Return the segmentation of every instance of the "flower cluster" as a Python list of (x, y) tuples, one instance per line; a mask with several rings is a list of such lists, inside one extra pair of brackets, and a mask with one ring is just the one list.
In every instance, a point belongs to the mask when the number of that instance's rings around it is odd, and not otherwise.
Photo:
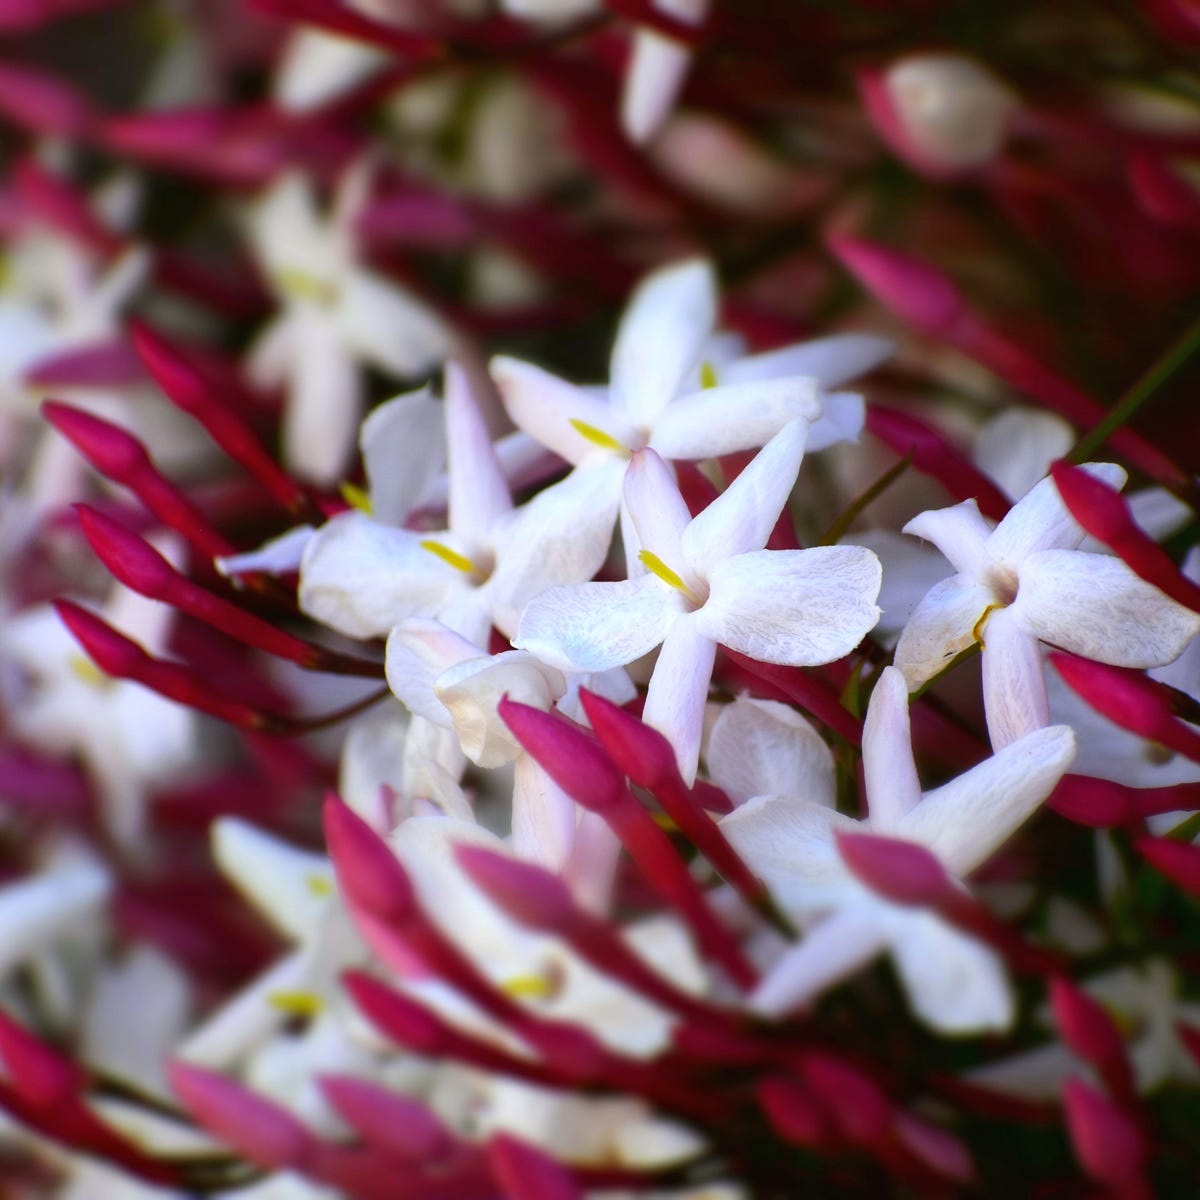
[[(0, 469), (0, 933), (0, 1191), (23, 1200), (305, 1200), (762, 1199), (800, 1195), (1183, 1194), (1198, 1165), (1189, 1123), (1200, 1078), (1200, 427), (1184, 393), (1198, 327), (1162, 348), (1198, 278), (1200, 84), (1186, 56), (1200, 32), (1182, 0), (1096, 13), (1023, 4), (724, 4), (717, 0), (222, 1), (0, 3), (0, 115), (22, 143), (0, 190)], [(61, 64), (101, 34), (115, 62), (69, 78)]]

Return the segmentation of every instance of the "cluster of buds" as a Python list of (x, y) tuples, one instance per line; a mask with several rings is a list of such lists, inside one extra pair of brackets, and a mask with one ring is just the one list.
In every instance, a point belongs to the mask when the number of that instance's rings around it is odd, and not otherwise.
[[(1184, 0), (1113, 9), (955, 3), (732, 5), (716, 0), (224, 0), (210, 4), (0, 1), (0, 115), (19, 144), (0, 189), (6, 269), (0, 283), (0, 604), (0, 1138), (0, 1192), (23, 1200), (536, 1198), (1042, 1193), (1147, 1197), (1186, 1189), (1198, 1166), (1187, 1123), (1200, 1075), (1200, 463), (1185, 374), (1200, 337), (1181, 310), (1198, 283), (1200, 86), (1187, 59), (1200, 28)], [(72, 73), (73, 54), (101, 36), (113, 62)]]

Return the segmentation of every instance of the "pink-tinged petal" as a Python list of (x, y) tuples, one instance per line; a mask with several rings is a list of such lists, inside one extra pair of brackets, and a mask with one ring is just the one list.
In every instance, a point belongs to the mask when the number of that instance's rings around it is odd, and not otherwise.
[[(1068, 510), (1052, 478), (1046, 477), (1036, 484), (1017, 502), (996, 528), (988, 540), (987, 551), (997, 564), (1006, 569), (1019, 572), (1028, 556), (1037, 551), (1055, 549), (1076, 549), (1086, 534)], [(1128, 475), (1120, 466), (1108, 463), (1089, 463), (1080, 469), (1116, 488), (1122, 487)]]
[(405, 618), (439, 614), (449, 595), (464, 585), (457, 570), (420, 545), (421, 535), (384, 525), (360, 512), (347, 512), (332, 519), (314, 533), (305, 545), (300, 574), (299, 600), (302, 610), (313, 618), (351, 637), (384, 637)]
[(787, 951), (777, 959), (749, 999), (750, 1010), (764, 1016), (783, 1016), (807, 1005), (827, 989), (841, 982), (876, 957), (886, 944), (886, 938), (872, 909), (854, 907), (843, 909), (810, 930), (801, 942)]
[(1025, 628), (1036, 637), (1078, 655), (1112, 665), (1139, 668), (1165, 665), (1177, 658), (1200, 629), (1200, 615), (1167, 597), (1159, 588), (1137, 577), (1124, 562), (1106, 555), (1095, 555), (1067, 550), (1044, 550), (1030, 555), (1022, 565), (1019, 592), (1011, 610)]
[(709, 388), (683, 396), (669, 404), (655, 423), (650, 445), (661, 454), (669, 459), (701, 459), (762, 447), (792, 420), (803, 420), (811, 424), (821, 415), (816, 380), (798, 377), (755, 381)]
[(724, 492), (697, 516), (683, 533), (681, 543), (686, 565), (695, 576), (705, 578), (723, 559), (763, 549), (792, 491), (803, 457), (807, 440), (807, 422), (795, 419), (779, 431), (752, 460)]
[(759, 551), (720, 561), (709, 575), (710, 593), (706, 604), (694, 614), (700, 631), (715, 642), (759, 661), (795, 666), (815, 665), (836, 660), (853, 650), (878, 621), (879, 610), (875, 603), (881, 580), (880, 562), (871, 552), (859, 547), (836, 546), (794, 551)]
[(366, 1141), (377, 1147), (405, 1158), (425, 1160), (444, 1158), (452, 1151), (454, 1139), (441, 1122), (425, 1105), (389, 1089), (348, 1076), (324, 1076), (317, 1079), (321, 1090), (337, 1113)]
[(1133, 1074), (1126, 1048), (1116, 1024), (1103, 1006), (1085, 992), (1063, 976), (1057, 976), (1050, 981), (1050, 998), (1055, 1022), (1066, 1044), (1082, 1059), (1093, 1064), (1101, 1074), (1111, 1092), (1124, 1103), (1130, 1103), (1135, 1095)]
[(722, 369), (720, 375), (722, 382), (731, 384), (786, 377), (805, 376), (814, 379), (821, 389), (833, 389), (871, 370), (890, 357), (894, 350), (894, 344), (886, 338), (868, 334), (848, 333), (821, 338), (738, 359)]
[(975, 499), (983, 513), (990, 519), (999, 520), (1010, 510), (1009, 500), (999, 488), (963, 454), (938, 431), (907, 413), (872, 402), (866, 409), (865, 428), (900, 457), (911, 456), (916, 469), (938, 481), (950, 495), (961, 501)]
[(1147, 1151), (1144, 1139), (1131, 1117), (1080, 1079), (1067, 1079), (1063, 1095), (1067, 1124), (1076, 1155), (1082, 1167), (1096, 1182), (1127, 1200), (1147, 1200), (1152, 1194), (1145, 1178), (1144, 1167)]
[(887, 667), (882, 673), (871, 696), (865, 721), (862, 747), (865, 787), (871, 826), (882, 834), (895, 832), (902, 818), (916, 806), (921, 798), (921, 787), (917, 774), (912, 750), (907, 687), (902, 673), (894, 667)]
[(897, 1114), (894, 1127), (896, 1135), (913, 1154), (940, 1175), (957, 1183), (970, 1184), (976, 1181), (975, 1167), (968, 1148), (954, 1135), (926, 1121), (902, 1112)]
[(946, 276), (922, 261), (900, 252), (862, 239), (839, 235), (828, 238), (829, 248), (841, 262), (867, 289), (908, 323), (927, 334), (943, 334), (963, 316), (965, 309), (962, 297), (956, 285)]
[(986, 587), (965, 582), (957, 575), (935, 585), (918, 604), (901, 634), (895, 650), (894, 663), (904, 675), (909, 691), (916, 691), (951, 663), (955, 657), (976, 642), (975, 629), (993, 601), (992, 592)]
[(421, 502), (443, 469), (446, 455), (443, 410), (427, 387), (397, 397), (375, 408), (362, 423), (359, 442), (373, 515), (384, 524), (401, 525)]
[(361, 418), (364, 392), (359, 370), (338, 333), (323, 311), (305, 306), (293, 314), (289, 395), (285, 410), (282, 436), (284, 462), (298, 478), (325, 488), (331, 487), (343, 476), (349, 464)]
[(63, 387), (126, 387), (143, 379), (143, 372), (137, 355), (124, 339), (98, 342), (53, 353), (49, 357), (37, 359), (21, 376), (28, 386), (51, 389)]
[(1165, 838), (1142, 838), (1136, 844), (1137, 850), (1152, 866), (1184, 891), (1192, 895), (1200, 895), (1200, 846)]
[(715, 643), (703, 634), (695, 615), (684, 615), (675, 621), (666, 635), (648, 687), (642, 720), (665, 736), (674, 748), (680, 772), (688, 786), (694, 781), (697, 768), (704, 713), (716, 650)]
[(706, 768), (713, 781), (738, 803), (763, 794), (791, 794), (811, 802), (833, 806), (835, 793), (835, 768), (832, 753), (814, 726), (788, 704), (742, 696), (722, 709), (711, 730), (705, 752)]
[(445, 368), (446, 439), (448, 459), (449, 494), (449, 527), (470, 546), (486, 546), (497, 521), (512, 509), (512, 499), (494, 451), (491, 437), (480, 412), (465, 372), (458, 364), (451, 362)]
[(1179, 569), (1161, 547), (1139, 527), (1128, 502), (1102, 481), (1076, 467), (1060, 462), (1051, 467), (1053, 480), (1072, 515), (1089, 534), (1109, 547), (1142, 579), (1154, 585), (1178, 603), (1200, 613), (1200, 588)]
[(1069, 766), (1075, 753), (1074, 733), (1067, 726), (1051, 726), (1025, 736), (943, 786), (927, 793), (922, 802), (905, 817), (899, 834), (930, 849), (956, 875), (965, 876), (990, 857), (1047, 797)]
[(510, 418), (521, 430), (575, 466), (602, 449), (580, 430), (579, 425), (599, 432), (626, 448), (638, 441), (633, 427), (606, 402), (534, 365), (500, 355), (491, 361), (489, 369)]
[(1028, 733), (1050, 724), (1049, 703), (1038, 640), (1026, 628), (1013, 608), (1003, 608), (991, 614), (982, 628), (982, 667), (984, 704), (989, 736), (993, 749), (999, 750)]
[(696, 364), (715, 323), (717, 306), (716, 283), (711, 264), (699, 259), (691, 259), (657, 271), (639, 285), (621, 321), (611, 359), (610, 379), (612, 407), (631, 425), (650, 428), (677, 393)]
[(336, 796), (326, 798), (323, 809), (324, 829), (331, 859), (336, 870), (340, 892), (354, 905), (380, 920), (400, 923), (408, 919), (416, 903), (415, 893), (406, 873), (387, 843), (360, 817)]
[(604, 455), (599, 461), (585, 464), (559, 483), (544, 490), (517, 509), (499, 537), (493, 539), (498, 563), (486, 586), (493, 622), (505, 635), (513, 638), (529, 602), (550, 588), (585, 583), (595, 575), (607, 556), (619, 501), (624, 462), (615, 455)]
[(929, 1026), (949, 1035), (1007, 1030), (1011, 1025), (1015, 1014), (1014, 999), (1001, 960), (994, 950), (929, 913), (917, 913), (897, 923), (891, 938), (891, 952), (915, 1013)]
[(948, 508), (927, 511), (910, 520), (903, 528), (904, 533), (921, 538), (934, 544), (959, 573), (974, 581), (979, 580), (989, 562), (985, 547), (994, 527), (982, 517), (975, 500), (968, 500)]
[(184, 1063), (175, 1062), (168, 1065), (167, 1070), (171, 1085), (189, 1111), (208, 1131), (226, 1142), (256, 1165), (271, 1168), (300, 1168), (314, 1152), (317, 1143), (309, 1131), (288, 1111), (221, 1076)]
[(650, 575), (637, 580), (552, 588), (533, 599), (526, 607), (514, 645), (563, 670), (601, 671), (631, 663), (658, 645), (684, 610), (683, 595)]
[(692, 518), (677, 485), (674, 471), (653, 448), (645, 448), (633, 456), (625, 473), (623, 487), (624, 503), (635, 528), (640, 549), (648, 551), (674, 571), (686, 570), (682, 555), (681, 539)]
[(624, 779), (600, 746), (580, 727), (560, 716), (503, 699), (499, 706), (500, 714), (522, 746), (570, 796), (590, 810), (607, 812), (625, 792)]
[(507, 1200), (582, 1200), (584, 1194), (568, 1170), (540, 1150), (507, 1134), (496, 1134), (487, 1142), (487, 1156), (492, 1174)]
[(1093, 778), (1081, 775), (1066, 775), (1047, 801), (1048, 806), (1060, 815), (1081, 824), (1099, 828), (1108, 828), (1133, 823), (1151, 816), (1180, 811), (1192, 812), (1200, 809), (1200, 782), (1150, 788), (1131, 787), (1106, 779)]

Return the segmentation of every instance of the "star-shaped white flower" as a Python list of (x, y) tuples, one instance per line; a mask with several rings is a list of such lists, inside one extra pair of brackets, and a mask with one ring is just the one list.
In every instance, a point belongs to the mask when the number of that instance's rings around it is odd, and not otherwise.
[(663, 644), (647, 693), (644, 719), (672, 740), (683, 776), (692, 780), (696, 770), (705, 699), (718, 643), (762, 661), (807, 666), (836, 660), (851, 651), (876, 622), (881, 571), (875, 555), (859, 547), (826, 547), (793, 551), (763, 550), (793, 486), (805, 448), (807, 425), (800, 419), (784, 427), (709, 507), (692, 520), (669, 468), (651, 448), (636, 454), (626, 476), (625, 497), (649, 573), (624, 582), (602, 582), (550, 589), (536, 596), (526, 608), (515, 645), (564, 670), (601, 671), (631, 662)]
[[(1067, 510), (1052, 479), (1046, 478), (1031, 489), (993, 529), (973, 500), (918, 515), (903, 530), (935, 543), (958, 573), (934, 586), (916, 607), (897, 644), (895, 662), (914, 691), (975, 642), (982, 642), (984, 702), (992, 746), (999, 748), (1050, 720), (1039, 642), (1044, 642), (1097, 661), (1125, 667), (1156, 667), (1174, 660), (1200, 628), (1200, 618), (1133, 574), (1119, 558), (1077, 550), (1085, 534)], [(1125, 472), (1113, 464), (1089, 464), (1087, 470), (1115, 487), (1124, 482)]]
[(262, 333), (250, 353), (249, 374), (260, 386), (288, 388), (283, 435), (285, 461), (295, 473), (320, 485), (335, 483), (346, 467), (361, 416), (363, 398), (360, 362), (402, 378), (424, 374), (449, 353), (450, 335), (441, 321), (424, 305), (358, 261), (352, 225), (363, 199), (368, 169), (360, 165), (345, 176), (328, 219), (319, 214), (311, 186), (301, 174), (283, 175), (255, 205), (249, 219), (251, 247), (265, 276), (279, 296), (284, 309)]
[(912, 753), (905, 684), (897, 669), (886, 668), (872, 694), (863, 735), (863, 763), (869, 818), (860, 822), (836, 812), (832, 797), (759, 796), (722, 819), (721, 828), (752, 870), (765, 881), (784, 910), (806, 925), (820, 918), (803, 940), (774, 963), (750, 1001), (760, 1012), (779, 1014), (800, 1006), (886, 949), (890, 952), (918, 1016), (948, 1033), (1008, 1026), (1013, 1004), (999, 959), (992, 951), (928, 911), (903, 907), (883, 899), (858, 881), (840, 855), (837, 833), (873, 833), (917, 843), (933, 853), (953, 876), (964, 877), (985, 861), (1043, 801), (1069, 766), (1074, 753), (1074, 735), (1065, 725), (1036, 730), (938, 789), (922, 794)]

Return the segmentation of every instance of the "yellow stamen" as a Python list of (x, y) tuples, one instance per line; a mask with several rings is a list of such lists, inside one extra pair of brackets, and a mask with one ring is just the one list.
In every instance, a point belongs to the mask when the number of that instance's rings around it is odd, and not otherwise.
[(466, 574), (474, 574), (477, 570), (476, 565), (467, 557), (432, 539), (420, 541), (420, 546), (456, 569)]
[(331, 880), (325, 876), (313, 873), (309, 875), (306, 880), (307, 885), (310, 891), (315, 895), (321, 897), (329, 896), (333, 894), (334, 888)]
[(642, 550), (639, 554), (639, 560), (656, 576), (672, 587), (680, 591), (693, 600), (697, 598), (681, 577), (664, 563), (658, 557), (648, 550)]
[(671, 833), (679, 832), (679, 827), (669, 814), (659, 811), (651, 814), (653, 820), (664, 832)]
[(322, 1012), (325, 1006), (323, 1000), (314, 993), (302, 991), (275, 991), (268, 995), (267, 1000), (272, 1006), (289, 1015), (304, 1017), (313, 1017)]
[(351, 507), (368, 515), (373, 515), (373, 506), (369, 494), (362, 488), (348, 482), (343, 482), (339, 489), (341, 496)]
[(984, 644), (983, 633), (983, 628), (992, 611), (1005, 607), (999, 604), (990, 604), (985, 609), (973, 628), (972, 634), (973, 640), (979, 643), (982, 649)]
[(515, 998), (548, 999), (554, 995), (557, 989), (556, 982), (544, 975), (530, 974), (512, 978), (503, 984), (503, 990), (509, 995)]
[(716, 370), (711, 362), (705, 361), (700, 365), (700, 377), (701, 387), (707, 390), (718, 386), (718, 378)]
[(618, 452), (628, 453), (628, 448), (607, 433), (589, 424), (577, 419), (570, 419), (570, 425), (583, 437), (594, 444), (606, 449)]
[(297, 299), (306, 300), (322, 305), (331, 305), (336, 301), (338, 294), (336, 286), (299, 268), (285, 267), (275, 273), (275, 280), (280, 289), (289, 296)]
[(76, 653), (71, 656), (69, 661), (71, 670), (85, 683), (96, 688), (104, 688), (112, 684), (112, 679), (104, 672), (90, 659), (84, 655)]

